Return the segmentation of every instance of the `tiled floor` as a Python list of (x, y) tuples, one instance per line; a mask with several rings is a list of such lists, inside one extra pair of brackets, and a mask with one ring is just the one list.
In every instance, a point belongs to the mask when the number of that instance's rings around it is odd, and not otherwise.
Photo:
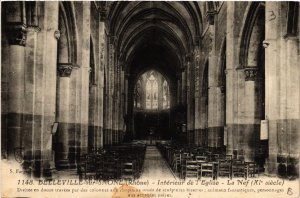
[(141, 179), (162, 179), (160, 178), (167, 179), (175, 179), (176, 177), (174, 176), (167, 163), (162, 156), (158, 149), (154, 146), (147, 146), (146, 151), (144, 164), (143, 171), (141, 177)]

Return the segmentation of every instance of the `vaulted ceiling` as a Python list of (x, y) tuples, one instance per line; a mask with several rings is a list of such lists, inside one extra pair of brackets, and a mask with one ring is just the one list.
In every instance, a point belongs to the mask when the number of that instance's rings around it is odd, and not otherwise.
[(116, 37), (116, 51), (125, 63), (127, 71), (135, 74), (151, 68), (155, 68), (163, 73), (170, 75), (175, 76), (176, 72), (183, 67), (183, 63), (186, 56), (198, 42), (202, 31), (202, 18), (198, 2), (161, 2), (157, 1), (153, 2), (147, 1), (139, 2), (135, 1), (129, 2), (110, 2), (107, 17), (107, 22), (109, 34)]

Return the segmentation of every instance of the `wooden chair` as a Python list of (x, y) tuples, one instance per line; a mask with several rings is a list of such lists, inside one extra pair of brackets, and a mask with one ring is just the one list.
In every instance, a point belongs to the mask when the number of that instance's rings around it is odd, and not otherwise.
[(185, 178), (186, 166), (186, 161), (188, 160), (192, 160), (192, 157), (185, 153), (183, 153), (182, 156), (180, 168), (181, 169), (180, 172), (180, 178), (184, 179)]
[(246, 173), (247, 178), (251, 177), (255, 177), (256, 175), (257, 173), (258, 175), (258, 170), (257, 166), (255, 162), (246, 162), (246, 169), (247, 175)]
[(107, 157), (103, 159), (103, 170), (102, 175), (101, 175), (104, 180), (111, 179), (115, 179), (119, 178), (120, 174), (120, 166), (118, 162), (118, 158), (111, 156), (112, 157)]
[(179, 153), (174, 153), (173, 155), (172, 168), (175, 173), (179, 172), (180, 168), (181, 160), (181, 154)]
[(217, 173), (218, 176), (216, 177), (227, 177), (231, 179), (232, 177), (232, 169), (231, 171), (232, 166), (232, 162), (228, 160), (220, 160), (218, 166), (217, 171), (218, 175)]
[(198, 178), (198, 169), (199, 167), (197, 161), (189, 159), (186, 160), (185, 173), (185, 177), (183, 178), (187, 178), (191, 177), (199, 179)]
[(121, 177), (121, 179), (132, 179), (132, 180), (136, 178), (137, 178), (138, 174), (136, 163), (136, 160), (128, 160), (123, 162), (122, 161)]
[(86, 155), (86, 160), (85, 158), (84, 166), (81, 168), (83, 168), (82, 172), (83, 170), (84, 179), (96, 179), (96, 163), (95, 158), (93, 154), (89, 155)]
[(207, 156), (200, 155), (196, 155), (198, 156), (195, 156), (196, 161), (206, 162), (207, 160)]
[(245, 161), (239, 160), (233, 160), (232, 163), (232, 177), (242, 177), (246, 179), (247, 178), (247, 174), (246, 165), (244, 162)]
[(200, 178), (204, 177), (203, 176), (207, 177), (207, 176), (212, 178), (213, 180), (215, 177), (215, 172), (214, 163), (208, 162), (204, 163), (201, 163)]

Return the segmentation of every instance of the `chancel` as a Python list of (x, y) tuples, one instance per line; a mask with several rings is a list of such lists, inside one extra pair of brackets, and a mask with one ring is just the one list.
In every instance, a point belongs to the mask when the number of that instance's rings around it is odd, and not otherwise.
[(216, 184), (219, 177), (232, 178), (266, 177), (299, 178), (300, 79), (299, 56), (299, 2), (200, 1), (185, 2), (160, 1), (14, 1), (2, 2), (1, 49), (1, 159), (9, 163), (21, 163), (24, 174), (34, 178), (44, 178), (51, 179), (64, 176), (85, 179), (111, 180), (145, 178), (157, 178), (163, 181), (172, 178), (210, 178), (208, 185)]

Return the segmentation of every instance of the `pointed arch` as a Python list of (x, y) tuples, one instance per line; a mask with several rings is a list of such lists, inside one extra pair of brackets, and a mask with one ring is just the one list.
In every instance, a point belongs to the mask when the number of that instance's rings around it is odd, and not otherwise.
[[(68, 60), (62, 62), (66, 62), (74, 64), (78, 63), (77, 62), (77, 36), (77, 32), (75, 16), (75, 9), (72, 2), (60, 2), (59, 5), (59, 29), (60, 31), (64, 31), (66, 32), (61, 32), (61, 37), (59, 44), (63, 45), (67, 45), (65, 49), (63, 50), (67, 50), (68, 58)], [(65, 38), (65, 43), (61, 43), (61, 40), (64, 40)]]
[(240, 38), (241, 39), (239, 43), (240, 43), (239, 68), (244, 68), (248, 63), (248, 54), (250, 41), (253, 28), (255, 26), (255, 22), (257, 22), (256, 18), (263, 17), (264, 20), (265, 4), (261, 2), (252, 2), (248, 7), (245, 12), (246, 14), (243, 21), (244, 21)]

